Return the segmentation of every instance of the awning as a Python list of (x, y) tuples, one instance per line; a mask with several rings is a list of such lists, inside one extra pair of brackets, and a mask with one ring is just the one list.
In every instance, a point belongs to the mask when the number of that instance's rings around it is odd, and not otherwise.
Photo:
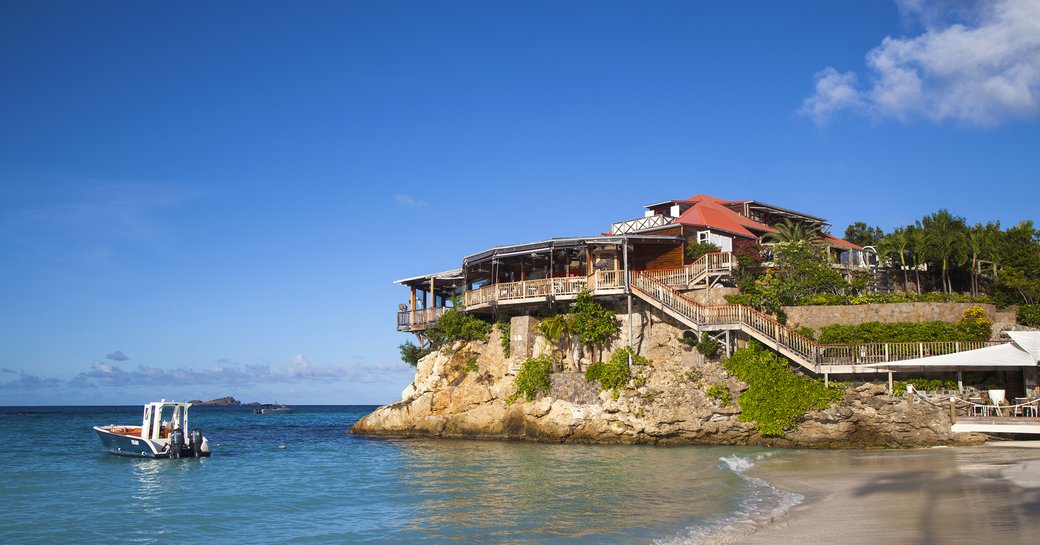
[(407, 285), (415, 283), (428, 283), (429, 278), (433, 278), (437, 281), (443, 281), (448, 282), (462, 280), (464, 279), (461, 269), (454, 269), (452, 270), (446, 271), (402, 279), (394, 281), (396, 282), (394, 283)]
[(908, 367), (935, 368), (982, 368), (1035, 367), (1040, 361), (1040, 331), (1012, 331), (1007, 333), (1013, 339), (1011, 343), (954, 353), (899, 361), (868, 364), (864, 366), (883, 368)]
[(522, 244), (501, 246), (464, 257), (462, 266), (469, 267), (496, 258), (513, 257), (589, 245), (622, 245), (628, 242), (660, 242), (681, 243), (683, 239), (679, 236), (661, 235), (604, 235), (572, 238), (559, 238)]

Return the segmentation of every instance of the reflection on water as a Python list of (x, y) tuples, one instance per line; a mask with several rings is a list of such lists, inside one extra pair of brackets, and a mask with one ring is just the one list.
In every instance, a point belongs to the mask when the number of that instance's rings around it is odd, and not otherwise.
[(716, 448), (671, 448), (624, 446), (547, 445), (518, 443), (455, 441), (402, 441), (402, 461), (397, 477), (417, 500), (415, 517), (407, 524), (407, 530), (428, 535), (435, 541), (468, 541), (479, 535), (486, 540), (509, 542), (523, 536), (523, 542), (547, 542), (580, 541), (593, 534), (645, 538), (666, 528), (680, 528), (733, 511), (736, 499), (746, 496), (747, 482), (733, 473), (719, 470), (719, 457), (728, 451)]

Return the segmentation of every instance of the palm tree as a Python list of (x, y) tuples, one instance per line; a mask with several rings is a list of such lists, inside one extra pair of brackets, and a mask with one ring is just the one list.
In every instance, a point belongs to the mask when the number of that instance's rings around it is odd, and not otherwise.
[(798, 223), (786, 218), (773, 226), (776, 230), (776, 232), (767, 233), (762, 239), (767, 242), (780, 242), (778, 243), (803, 241), (813, 243), (821, 241), (822, 237), (821, 224), (817, 223)]
[[(993, 244), (993, 232), (994, 226), (992, 222), (984, 226), (978, 223), (968, 229), (964, 238), (966, 254), (970, 257), (972, 295), (977, 297), (979, 289), (979, 259), (991, 255)], [(999, 232), (999, 226), (995, 228)]]
[(554, 360), (562, 361), (562, 357), (556, 359), (556, 353), (560, 348), (560, 344), (563, 338), (569, 334), (571, 328), (566, 316), (558, 314), (544, 319), (536, 326), (538, 332), (549, 342), (553, 352)]
[(905, 228), (896, 228), (894, 231), (883, 238), (881, 244), (881, 250), (885, 255), (894, 254), (898, 254), (904, 281), (904, 292), (908, 291), (908, 279), (906, 259), (909, 247), (911, 243), (910, 236)]
[(924, 239), (926, 255), (930, 258), (941, 262), (941, 279), (945, 293), (952, 293), (953, 289), (949, 274), (950, 262), (960, 259), (964, 254), (964, 240), (966, 227), (964, 218), (953, 216), (947, 209), (940, 209), (939, 211), (922, 219), (922, 225), (924, 229)]
[(924, 244), (923, 235), (923, 230), (919, 221), (913, 225), (906, 228), (908, 240), (908, 251), (910, 252), (915, 273), (916, 293), (921, 294), (920, 266), (922, 261)]

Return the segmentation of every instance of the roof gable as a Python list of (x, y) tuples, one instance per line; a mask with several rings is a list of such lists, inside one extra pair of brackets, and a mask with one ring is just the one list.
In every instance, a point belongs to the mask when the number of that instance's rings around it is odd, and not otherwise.
[(688, 209), (679, 216), (677, 223), (690, 226), (712, 228), (750, 238), (758, 238), (759, 234), (754, 232), (762, 233), (776, 231), (771, 227), (746, 217), (730, 209), (725, 205), (731, 202), (707, 195), (701, 194), (679, 202), (689, 205)]

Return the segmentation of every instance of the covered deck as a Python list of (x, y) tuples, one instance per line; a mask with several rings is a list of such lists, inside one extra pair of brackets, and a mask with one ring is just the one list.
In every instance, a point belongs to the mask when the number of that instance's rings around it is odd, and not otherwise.
[(453, 298), (461, 294), (464, 283), (461, 269), (445, 271), (395, 281), (410, 288), (410, 301), (398, 305), (397, 320), (397, 330), (405, 332), (422, 332), (436, 325), (437, 321), (450, 306)]
[(502, 305), (542, 304), (572, 299), (584, 291), (600, 296), (625, 294), (628, 271), (651, 269), (683, 269), (685, 241), (677, 234), (607, 236), (555, 239), (519, 245), (497, 247), (465, 258), (463, 264), (466, 286), (464, 301), (467, 310), (478, 311)]
[(692, 263), (685, 263), (685, 241), (677, 229), (675, 233), (647, 235), (598, 236), (556, 239), (493, 248), (464, 258), (463, 268), (402, 279), (395, 282), (410, 287), (409, 302), (398, 305), (397, 330), (419, 334), (433, 327), (456, 298), (468, 311), (495, 312), (502, 305), (543, 304), (571, 300), (584, 291), (600, 296), (626, 295), (627, 278), (637, 270), (677, 289), (711, 286), (732, 273), (736, 262), (731, 253), (709, 254)]

